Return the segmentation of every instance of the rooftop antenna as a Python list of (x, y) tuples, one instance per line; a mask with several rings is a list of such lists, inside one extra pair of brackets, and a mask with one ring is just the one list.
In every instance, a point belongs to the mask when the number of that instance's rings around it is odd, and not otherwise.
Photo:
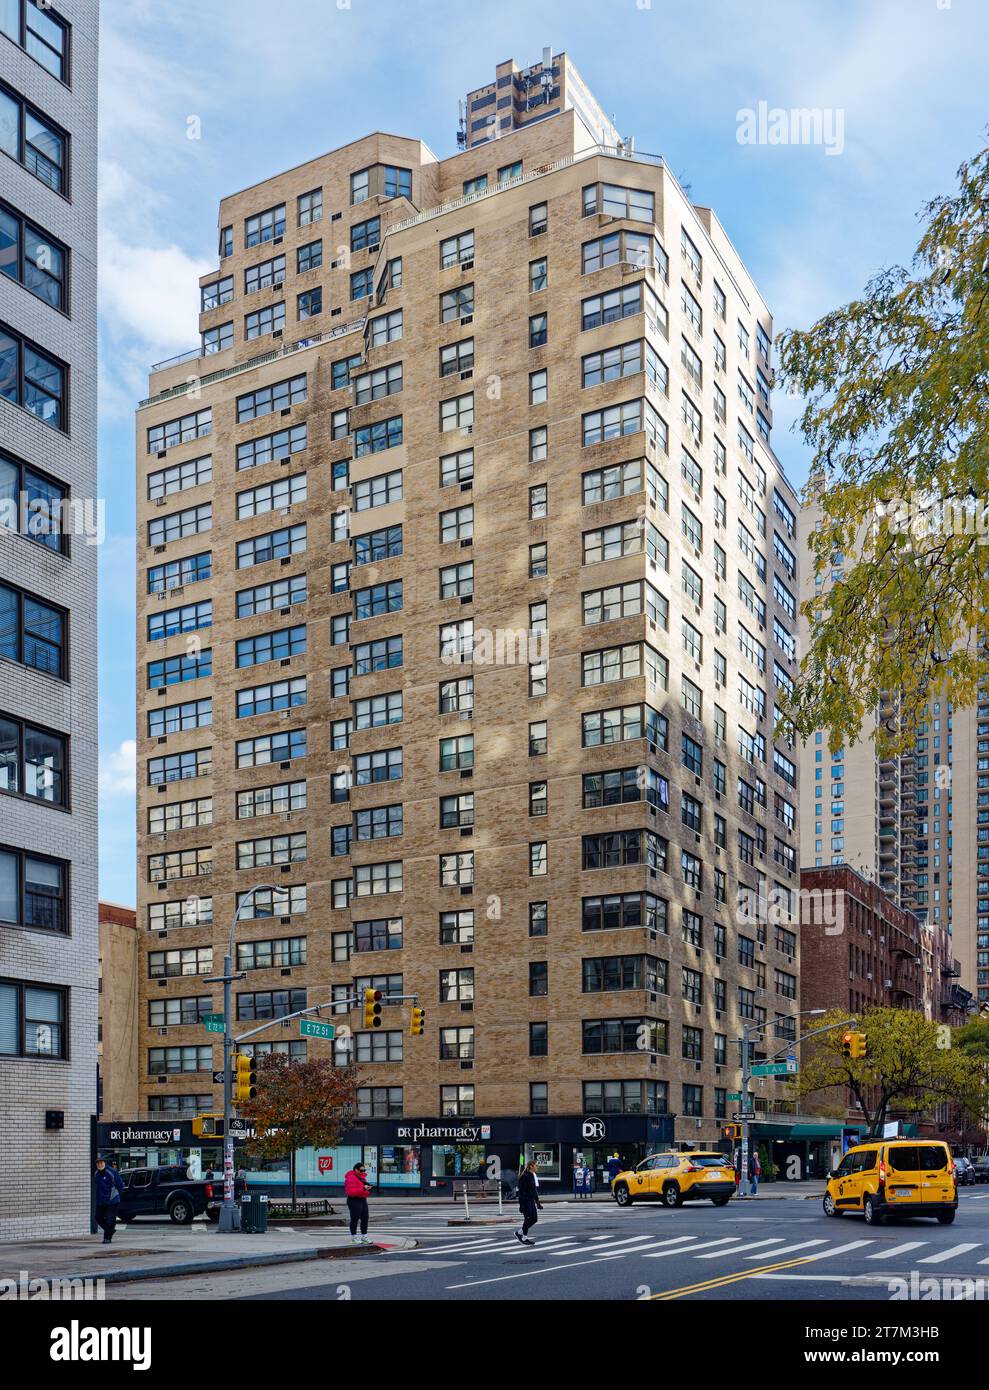
[(459, 117), (457, 135), (457, 145), (462, 148), (466, 147), (467, 141), (467, 109), (465, 100), (458, 101)]

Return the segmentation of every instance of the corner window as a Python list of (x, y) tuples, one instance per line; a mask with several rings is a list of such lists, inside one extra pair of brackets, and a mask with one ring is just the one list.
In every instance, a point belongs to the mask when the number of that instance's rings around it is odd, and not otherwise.
[(0, 923), (34, 929), (68, 933), (67, 898), (67, 867), (66, 862), (4, 847), (0, 852)]
[(66, 1006), (67, 990), (15, 981), (0, 981), (0, 1056), (65, 1058), (67, 1054)]

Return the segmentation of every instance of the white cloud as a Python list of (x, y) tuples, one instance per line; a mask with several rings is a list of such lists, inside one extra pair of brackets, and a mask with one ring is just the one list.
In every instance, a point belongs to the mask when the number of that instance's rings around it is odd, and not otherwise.
[(140, 341), (160, 349), (187, 348), (195, 345), (198, 325), (198, 278), (210, 269), (210, 261), (193, 259), (174, 244), (159, 248), (130, 244), (111, 232), (104, 234), (101, 247), (101, 272), (102, 312), (112, 332), (131, 335)]
[(101, 798), (112, 799), (125, 797), (132, 799), (136, 796), (136, 741), (132, 739), (125, 739), (115, 748), (103, 751), (100, 758), (99, 777), (99, 787)]

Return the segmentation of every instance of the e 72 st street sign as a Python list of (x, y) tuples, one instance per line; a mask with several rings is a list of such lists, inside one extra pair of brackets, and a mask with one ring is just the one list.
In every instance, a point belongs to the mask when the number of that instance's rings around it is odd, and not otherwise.
[(222, 1018), (215, 1020), (208, 1018), (204, 1020), (206, 1031), (213, 1033), (222, 1033), (224, 1029)]
[(300, 1036), (308, 1036), (328, 1040), (333, 1040), (335, 1035), (335, 1026), (331, 1024), (309, 1019), (301, 1019), (300, 1024)]

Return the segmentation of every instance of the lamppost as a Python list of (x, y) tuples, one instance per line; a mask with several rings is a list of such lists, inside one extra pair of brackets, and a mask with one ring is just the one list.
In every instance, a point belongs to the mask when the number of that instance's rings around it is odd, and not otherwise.
[(218, 1224), (218, 1232), (231, 1232), (239, 1229), (239, 1212), (234, 1201), (233, 1137), (231, 1131), (231, 1050), (232, 1046), (230, 1009), (231, 1003), (231, 982), (245, 977), (245, 972), (233, 973), (234, 938), (237, 924), (257, 893), (268, 890), (272, 895), (272, 914), (273, 916), (275, 895), (289, 896), (287, 887), (270, 884), (258, 884), (249, 889), (238, 906), (231, 921), (228, 948), (225, 957), (222, 977), (207, 978), (206, 983), (222, 983), (224, 991), (223, 1000), (223, 1110), (224, 1114), (223, 1157), (224, 1197)]
[[(743, 1035), (740, 1043), (742, 1051), (741, 1120), (742, 1130), (739, 1171), (740, 1175), (740, 1187), (748, 1178), (749, 1127), (750, 1099), (749, 1089), (751, 1077), (750, 1044), (759, 1038), (770, 1026), (775, 1027), (783, 1020), (777, 1019), (771, 1024), (767, 1023), (761, 1024), (755, 1029), (750, 1029), (749, 1023), (743, 1022)], [(820, 1016), (826, 1014), (827, 1010), (820, 1008), (801, 1011), (791, 1015), (787, 1015), (785, 1019), (795, 1019), (805, 1016)], [(796, 1038), (794, 1042), (794, 1047), (804, 1040)]]

